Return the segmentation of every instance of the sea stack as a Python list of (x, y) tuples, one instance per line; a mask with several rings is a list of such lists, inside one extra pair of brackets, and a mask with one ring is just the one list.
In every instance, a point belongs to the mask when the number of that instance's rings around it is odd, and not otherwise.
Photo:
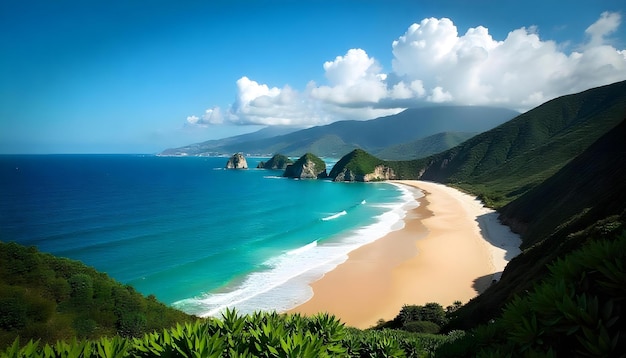
[(241, 153), (236, 153), (229, 159), (225, 167), (227, 169), (248, 169), (248, 165), (246, 160), (243, 154)]
[(327, 177), (326, 165), (325, 162), (318, 157), (310, 153), (307, 153), (301, 157), (293, 164), (288, 165), (285, 170), (283, 177), (302, 179), (321, 179)]
[(361, 182), (382, 181), (395, 179), (396, 175), (392, 168), (386, 166), (384, 161), (373, 156), (361, 149), (355, 149), (355, 150), (341, 158), (335, 165), (329, 175), (333, 180), (339, 182), (346, 181), (350, 182), (355, 181)]
[(280, 154), (276, 154), (266, 162), (261, 161), (256, 168), (264, 169), (277, 170), (284, 170), (289, 165), (294, 162), (286, 156)]

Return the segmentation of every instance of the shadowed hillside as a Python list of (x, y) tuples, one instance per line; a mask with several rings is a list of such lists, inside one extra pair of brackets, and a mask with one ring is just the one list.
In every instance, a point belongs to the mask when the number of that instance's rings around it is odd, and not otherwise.
[(514, 222), (526, 229), (522, 236), (524, 252), (510, 262), (505, 271), (500, 282), (464, 307), (461, 313), (474, 312), (464, 319), (468, 322), (481, 321), (482, 317), (491, 317), (502, 305), (504, 300), (516, 292), (520, 292), (530, 287), (532, 283), (546, 273), (546, 264), (580, 246), (587, 239), (587, 235), (580, 235), (586, 228), (591, 227), (604, 220), (606, 224), (623, 222), (626, 208), (626, 168), (623, 164), (626, 160), (626, 120), (606, 134), (553, 176), (500, 210), (505, 222)]
[(555, 173), (599, 138), (622, 121), (626, 116), (626, 81), (617, 83), (554, 99), (491, 130), (476, 136), (456, 147), (444, 152), (421, 160), (398, 162), (393, 164), (394, 170), (403, 178), (417, 178), (451, 184), (477, 194), (488, 204), (495, 207), (503, 206), (545, 180)]

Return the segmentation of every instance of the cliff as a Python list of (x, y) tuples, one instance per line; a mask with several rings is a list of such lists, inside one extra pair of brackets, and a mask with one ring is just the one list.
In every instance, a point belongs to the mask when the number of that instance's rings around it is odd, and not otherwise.
[(358, 181), (363, 182), (387, 180), (396, 178), (395, 172), (385, 164), (385, 161), (379, 159), (360, 149), (357, 149), (341, 158), (333, 168), (329, 176), (335, 181)]
[(294, 163), (287, 166), (283, 174), (283, 177), (305, 179), (310, 179), (327, 178), (326, 163), (318, 157), (310, 153), (307, 153), (301, 157)]
[(248, 165), (246, 160), (242, 153), (236, 153), (229, 159), (225, 167), (227, 169), (248, 169)]
[(261, 169), (284, 170), (289, 164), (293, 164), (293, 161), (286, 156), (280, 154), (276, 154), (266, 162), (260, 162), (257, 167)]

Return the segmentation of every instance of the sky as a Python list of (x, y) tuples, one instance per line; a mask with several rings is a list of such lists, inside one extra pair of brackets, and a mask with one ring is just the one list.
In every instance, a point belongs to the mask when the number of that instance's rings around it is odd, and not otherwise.
[(526, 111), (559, 96), (626, 79), (626, 2), (621, 0), (523, 1), (312, 0), (204, 1), (77, 0), (15, 1), (0, 1), (0, 154), (99, 153), (158, 153), (164, 149), (251, 132), (272, 125), (315, 126), (348, 119), (364, 120), (394, 114), (407, 108), (434, 105), (486, 105)]

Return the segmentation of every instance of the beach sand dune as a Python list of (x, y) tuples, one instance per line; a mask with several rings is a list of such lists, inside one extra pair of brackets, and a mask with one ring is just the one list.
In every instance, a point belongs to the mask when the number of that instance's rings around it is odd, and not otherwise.
[(441, 184), (419, 181), (393, 181), (398, 185), (407, 185), (421, 190), (426, 195), (417, 199), (420, 205), (406, 214), (404, 228), (392, 232), (380, 239), (351, 252), (347, 261), (312, 284), (313, 298), (290, 311), (305, 314), (328, 312), (335, 315), (348, 325), (363, 328), (371, 327), (380, 319), (390, 320), (395, 317), (404, 304), (423, 304), (436, 301), (445, 307), (458, 300), (464, 303), (488, 287), (493, 279), (497, 279), (509, 260), (519, 253), (520, 238), (497, 221), (497, 213), (485, 207), (474, 197)]

